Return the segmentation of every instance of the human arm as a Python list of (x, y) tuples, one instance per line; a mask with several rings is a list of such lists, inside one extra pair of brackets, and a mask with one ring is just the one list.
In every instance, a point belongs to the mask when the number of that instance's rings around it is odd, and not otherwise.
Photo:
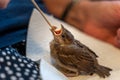
[[(92, 36), (96, 38), (109, 43), (118, 47), (119, 47), (119, 45), (116, 40), (116, 37), (118, 37), (117, 32), (120, 26), (120, 1), (116, 0), (117, 1), (96, 1), (82, 0), (78, 0), (78, 2), (72, 7), (67, 15), (66, 19), (64, 20), (68, 23), (74, 26), (80, 30), (86, 33), (87, 34)], [(55, 17), (61, 18), (62, 13), (63, 13), (65, 8), (67, 4), (69, 4), (71, 0), (66, 0), (63, 7), (63, 4), (61, 8), (61, 5), (63, 1), (64, 2), (63, 0), (59, 0), (62, 1), (58, 3), (55, 3), (55, 0), (47, 1), (49, 0), (44, 0), (45, 3), (47, 8), (51, 14), (52, 13)], [(49, 5), (50, 4), (52, 5)], [(53, 5), (54, 4), (56, 5)]]

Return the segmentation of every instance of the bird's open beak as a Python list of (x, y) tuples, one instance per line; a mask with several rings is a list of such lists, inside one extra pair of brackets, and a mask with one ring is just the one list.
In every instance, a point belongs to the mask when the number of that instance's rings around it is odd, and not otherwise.
[(63, 28), (62, 30), (62, 26), (61, 29), (57, 29), (57, 28), (58, 27), (54, 26), (50, 29), (54, 36), (55, 35), (56, 36), (61, 35)]

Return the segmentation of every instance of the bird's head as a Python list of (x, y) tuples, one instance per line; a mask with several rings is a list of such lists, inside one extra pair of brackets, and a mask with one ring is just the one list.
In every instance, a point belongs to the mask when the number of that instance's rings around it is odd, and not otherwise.
[(58, 43), (62, 45), (70, 44), (74, 41), (74, 37), (71, 33), (71, 32), (66, 29), (67, 28), (63, 28), (65, 27), (61, 24), (61, 29), (58, 30), (57, 27), (54, 26), (50, 29), (54, 37), (54, 40)]

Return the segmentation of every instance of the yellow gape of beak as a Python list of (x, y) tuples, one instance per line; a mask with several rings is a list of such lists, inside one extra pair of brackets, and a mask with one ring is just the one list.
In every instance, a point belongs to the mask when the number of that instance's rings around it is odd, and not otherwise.
[(52, 28), (50, 29), (52, 33), (56, 36), (63, 34), (62, 33), (62, 29), (63, 31), (62, 27), (59, 29), (58, 30), (56, 26), (52, 26)]

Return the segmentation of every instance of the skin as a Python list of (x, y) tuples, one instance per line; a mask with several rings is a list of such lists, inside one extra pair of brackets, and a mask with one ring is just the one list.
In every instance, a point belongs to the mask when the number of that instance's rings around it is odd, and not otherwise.
[(117, 32), (116, 43), (119, 48), (120, 48), (120, 29), (118, 29)]
[(0, 8), (6, 8), (10, 0), (0, 0)]
[[(83, 0), (77, 0), (79, 1), (75, 4), (74, 5), (69, 12), (65, 20), (68, 23), (72, 25), (80, 30), (93, 37), (101, 40), (111, 44), (119, 48), (120, 48), (120, 17), (120, 1), (118, 0), (108, 0), (104, 1), (102, 0), (97, 1)], [(53, 0), (43, 0), (49, 12), (55, 16), (59, 18), (61, 18), (61, 16), (65, 9), (66, 5), (70, 3), (71, 0)]]

